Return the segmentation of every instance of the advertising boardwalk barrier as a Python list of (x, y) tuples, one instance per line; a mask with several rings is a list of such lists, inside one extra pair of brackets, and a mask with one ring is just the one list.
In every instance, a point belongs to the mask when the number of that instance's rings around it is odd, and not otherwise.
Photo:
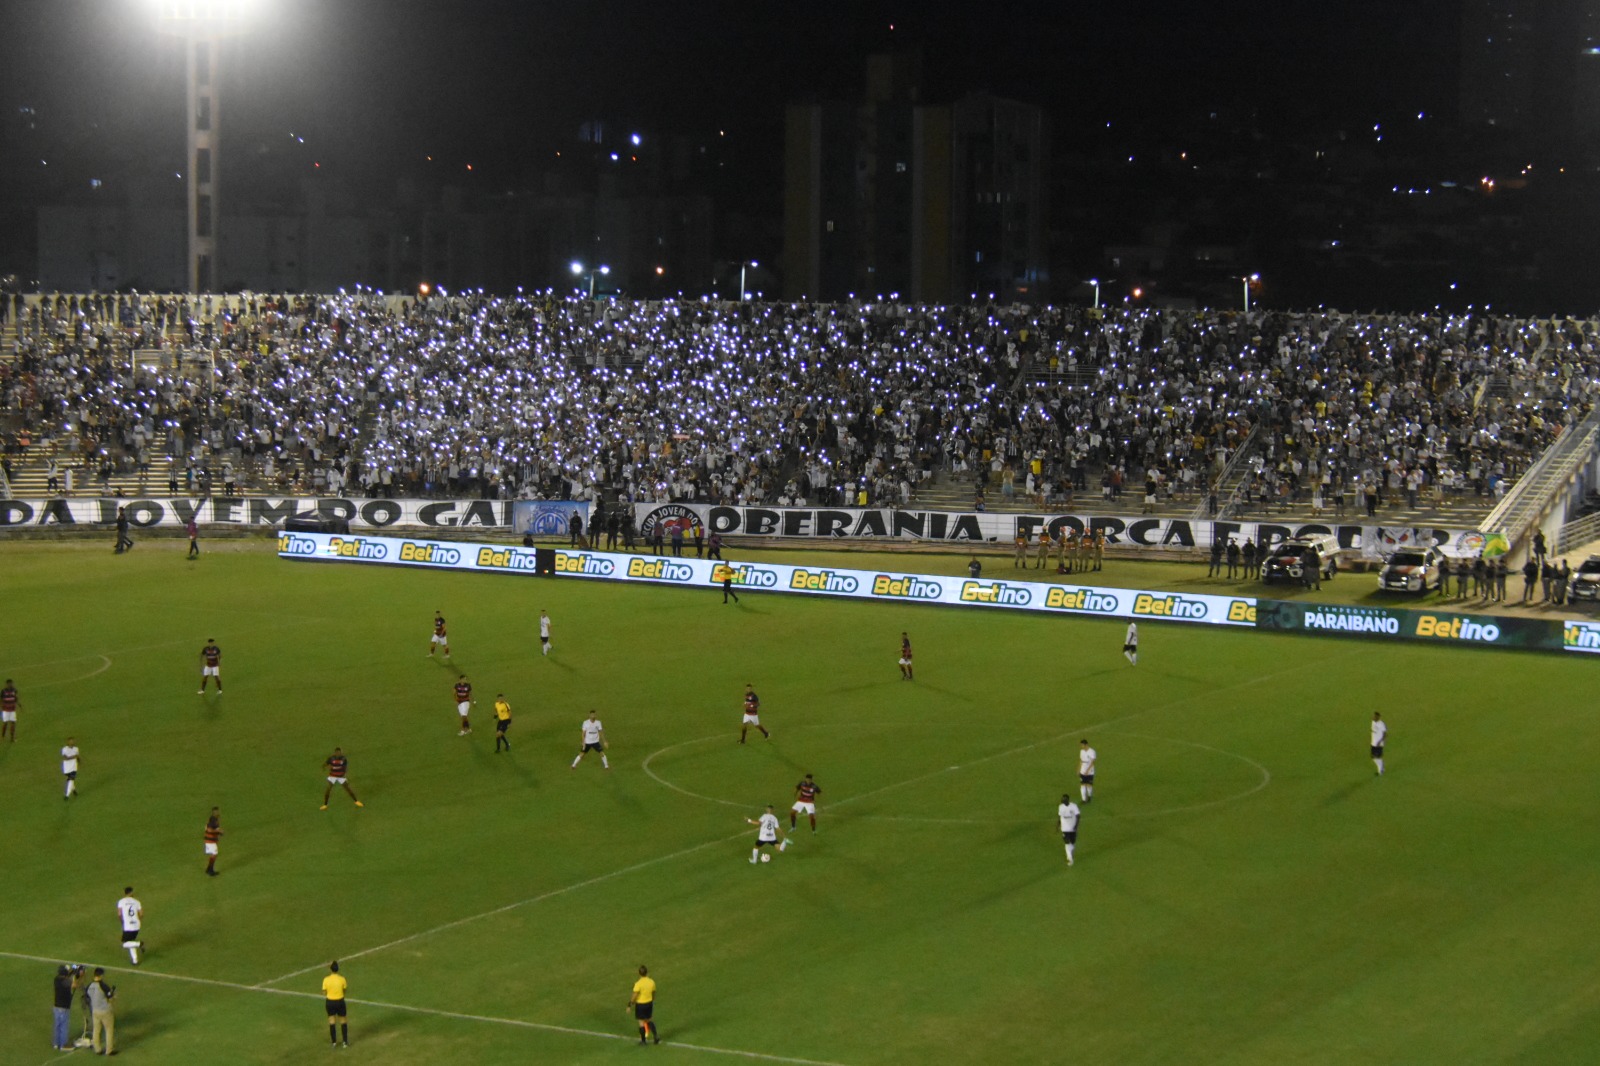
[(1010, 610), (1116, 619), (1155, 620), (1254, 628), (1280, 632), (1420, 641), (1486, 647), (1600, 653), (1600, 623), (1374, 606), (1344, 605), (996, 579), (968, 578), (889, 571), (676, 557), (363, 535), (285, 532), (278, 537), (278, 556), (293, 560), (360, 563), (476, 572), (535, 575), (543, 562), (549, 576), (717, 589), (726, 581), (739, 590)]
[(1258, 600), (1257, 624), (1261, 629), (1327, 635), (1361, 636), (1523, 649), (1600, 651), (1600, 627), (1592, 623), (1430, 610), (1269, 600)]
[(1581, 621), (1568, 621), (1563, 624), (1562, 645), (1564, 650), (1591, 653), (1600, 653), (1600, 623)]
[(724, 562), (694, 558), (558, 549), (539, 549), (351, 534), (285, 533), (279, 537), (278, 554), (285, 559), (352, 562), (498, 573), (536, 574), (541, 551), (552, 559), (552, 576), (712, 588), (729, 581), (734, 588), (859, 599), (1029, 610), (1047, 613), (1244, 626), (1255, 625), (1256, 599), (1247, 597), (1181, 594), (1149, 590), (1085, 587), (1070, 584), (963, 578), (898, 572), (766, 563)]

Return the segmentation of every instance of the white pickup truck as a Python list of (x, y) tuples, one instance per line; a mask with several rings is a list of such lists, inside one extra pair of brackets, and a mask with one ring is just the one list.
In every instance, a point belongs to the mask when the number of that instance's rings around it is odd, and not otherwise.
[(1440, 578), (1449, 560), (1439, 548), (1430, 546), (1402, 548), (1392, 553), (1385, 561), (1379, 572), (1377, 581), (1379, 590), (1402, 592), (1421, 593), (1438, 588)]
[(1340, 550), (1337, 540), (1332, 535), (1310, 534), (1287, 539), (1275, 546), (1261, 566), (1261, 580), (1268, 584), (1278, 581), (1300, 584), (1304, 581), (1305, 561), (1312, 551), (1316, 552), (1322, 579), (1330, 579), (1337, 573)]

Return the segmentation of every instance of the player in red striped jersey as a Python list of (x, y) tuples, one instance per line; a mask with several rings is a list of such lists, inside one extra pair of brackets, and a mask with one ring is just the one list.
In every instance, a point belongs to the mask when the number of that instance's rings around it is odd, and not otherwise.
[(210, 876), (217, 876), (215, 865), (219, 850), (220, 837), (224, 832), (220, 825), (220, 813), (218, 807), (213, 807), (204, 829), (204, 850), (207, 857), (206, 873)]
[(743, 701), (743, 710), (741, 734), (739, 740), (739, 744), (744, 744), (749, 727), (753, 725), (761, 732), (764, 737), (770, 740), (770, 732), (761, 724), (759, 716), (760, 700), (758, 695), (754, 692), (752, 684), (747, 683)]
[(464, 674), (458, 678), (453, 690), (461, 726), (458, 735), (463, 736), (471, 733), (469, 714), (473, 701), (472, 696), (472, 687)]
[(358, 808), (364, 806), (347, 783), (347, 769), (348, 761), (341, 748), (336, 747), (332, 755), (326, 759), (324, 765), (327, 775), (327, 784), (321, 810), (327, 810), (332, 788), (336, 785), (341, 786), (355, 803)]
[(10, 743), (16, 740), (16, 724), (19, 699), (17, 690), (9, 677), (0, 691), (0, 736), (8, 737)]
[(816, 833), (816, 799), (822, 789), (814, 781), (812, 773), (807, 773), (802, 781), (797, 784), (795, 791), (795, 801), (791, 809), (791, 829), (797, 828), (797, 815), (803, 813), (808, 815), (812, 832)]
[(215, 678), (219, 695), (222, 690), (222, 684), (220, 676), (220, 660), (221, 652), (213, 637), (208, 639), (206, 644), (199, 653), (202, 660), (202, 686), (198, 694), (204, 695), (209, 679)]
[(446, 622), (441, 612), (436, 611), (428, 656), (432, 658), (436, 647), (442, 648), (444, 659), (449, 659), (450, 653), (447, 636)]
[(903, 631), (901, 635), (901, 642), (899, 664), (902, 674), (902, 679), (908, 681), (913, 680), (913, 656), (911, 643), (907, 633)]

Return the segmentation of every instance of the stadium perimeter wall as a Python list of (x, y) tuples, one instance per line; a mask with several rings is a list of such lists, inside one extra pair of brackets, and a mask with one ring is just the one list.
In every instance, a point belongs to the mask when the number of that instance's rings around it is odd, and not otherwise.
[(942, 542), (957, 546), (992, 542), (1010, 545), (1019, 534), (1033, 541), (1042, 530), (1057, 538), (1062, 532), (1103, 534), (1111, 548), (1202, 549), (1232, 540), (1242, 545), (1247, 538), (1268, 547), (1294, 536), (1318, 534), (1336, 537), (1341, 549), (1374, 561), (1402, 547), (1418, 544), (1439, 546), (1451, 554), (1475, 555), (1485, 547), (1485, 537), (1474, 529), (1390, 527), (1373, 524), (1242, 522), (1088, 512), (1076, 513), (947, 512), (880, 508), (776, 508), (672, 503), (635, 505), (635, 525), (647, 539), (658, 526), (730, 535), (797, 539), (869, 539)]
[[(1037, 514), (931, 511), (878, 508), (771, 508), (669, 503), (635, 505), (635, 526), (643, 539), (660, 529), (665, 539), (673, 530), (786, 540), (856, 540), (949, 545), (956, 548), (986, 544), (1009, 546), (1019, 534), (1034, 542), (1040, 533), (1104, 534), (1109, 549), (1201, 551), (1218, 542), (1253, 540), (1269, 547), (1290, 537), (1317, 533), (1335, 537), (1343, 550), (1370, 562), (1411, 544), (1437, 545), (1451, 554), (1474, 555), (1485, 547), (1483, 535), (1472, 529), (1394, 527), (1371, 524), (1238, 522), (1103, 513)], [(585, 502), (212, 496), (205, 498), (133, 498), (89, 497), (0, 500), (0, 528), (111, 524), (124, 506), (134, 528), (181, 528), (192, 518), (201, 527), (274, 528), (291, 519), (348, 521), (352, 530), (377, 531), (395, 529), (464, 530), (563, 537), (574, 512), (588, 525), (589, 505)]]
[(726, 582), (736, 589), (972, 608), (988, 608), (1119, 619), (1165, 621), (1312, 634), (1437, 641), (1486, 647), (1600, 653), (1600, 623), (1516, 618), (1409, 609), (1316, 604), (1255, 598), (1099, 587), (769, 563), (753, 563), (561, 549), (526, 549), (497, 544), (319, 533), (284, 533), (279, 537), (278, 555), (289, 560), (357, 563), (521, 575), (558, 577), (705, 588), (711, 592)]

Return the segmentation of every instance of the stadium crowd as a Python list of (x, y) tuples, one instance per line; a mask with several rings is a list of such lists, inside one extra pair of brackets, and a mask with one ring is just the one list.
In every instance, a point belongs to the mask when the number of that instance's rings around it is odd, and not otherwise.
[(1201, 496), (1247, 439), (1249, 468), (1233, 503), (1261, 507), (1308, 499), (1314, 509), (1370, 508), (1432, 492), (1493, 496), (1593, 401), (1600, 377), (1594, 322), (1547, 322), (1471, 317), (1120, 310), (978, 304), (957, 306), (598, 301), (470, 295), (401, 299), (361, 292), (331, 296), (221, 297), (55, 296), (12, 309), (18, 329), (0, 373), (7, 453), (26, 451), (91, 483), (135, 470), (176, 492), (264, 491), (354, 494), (593, 498), (608, 490), (628, 500), (841, 505), (907, 504), (934, 471), (972, 472), (979, 487), (1048, 506), (1069, 504), (1076, 495)]

